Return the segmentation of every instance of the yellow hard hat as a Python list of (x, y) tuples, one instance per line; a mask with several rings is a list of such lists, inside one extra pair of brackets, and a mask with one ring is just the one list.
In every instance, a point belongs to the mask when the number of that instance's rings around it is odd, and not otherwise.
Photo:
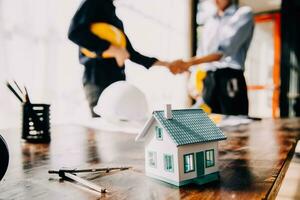
[(195, 77), (195, 86), (197, 91), (201, 94), (203, 90), (203, 82), (206, 76), (206, 71), (200, 70), (202, 69), (197, 69)]
[[(126, 37), (124, 33), (119, 29), (112, 25), (107, 23), (93, 23), (90, 28), (92, 33), (98, 37), (103, 40), (105, 40), (112, 44), (118, 47), (126, 48)], [(90, 58), (95, 58), (97, 57), (96, 53), (89, 50), (85, 48), (81, 48), (80, 51), (86, 56)], [(109, 58), (112, 56), (105, 54), (104, 54), (100, 56), (104, 58)]]

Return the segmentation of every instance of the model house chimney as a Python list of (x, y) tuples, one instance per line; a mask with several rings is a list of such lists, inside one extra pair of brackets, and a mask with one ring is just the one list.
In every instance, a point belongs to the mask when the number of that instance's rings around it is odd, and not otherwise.
[(168, 119), (172, 119), (172, 109), (171, 104), (166, 104), (165, 107), (165, 112), (164, 110), (165, 118)]

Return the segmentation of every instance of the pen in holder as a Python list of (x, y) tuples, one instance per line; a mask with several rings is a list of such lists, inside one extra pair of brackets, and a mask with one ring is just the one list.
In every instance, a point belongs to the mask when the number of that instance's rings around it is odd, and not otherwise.
[(50, 136), (50, 105), (46, 104), (40, 104), (24, 103), (23, 105), (22, 103), (23, 110), (22, 131), (22, 138), (28, 142), (37, 143), (49, 143), (51, 139)]

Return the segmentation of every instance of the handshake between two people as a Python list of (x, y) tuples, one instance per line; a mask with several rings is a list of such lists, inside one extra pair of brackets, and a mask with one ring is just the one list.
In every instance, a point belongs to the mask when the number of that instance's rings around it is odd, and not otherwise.
[[(170, 62), (164, 61), (157, 61), (152, 65), (162, 66), (166, 67), (174, 74), (179, 74), (188, 71), (191, 66), (220, 60), (223, 56), (223, 53), (219, 52), (215, 52), (204, 56), (198, 57), (193, 57), (187, 60), (183, 60), (181, 59)], [(111, 46), (105, 51), (104, 51), (102, 55), (108, 55), (111, 57), (115, 58), (116, 61), (119, 67), (124, 67), (125, 61), (130, 58), (130, 55), (127, 49), (119, 47), (113, 45), (109, 45)]]
[(191, 65), (192, 65), (189, 61), (185, 61), (181, 59), (173, 61), (172, 62), (158, 61), (153, 64), (155, 65), (167, 67), (173, 74), (178, 74), (188, 71)]
[[(215, 61), (219, 61), (225, 55), (221, 52), (216, 52), (201, 56), (195, 56), (190, 58), (186, 60), (179, 59), (172, 62), (166, 62), (166, 65), (164, 66), (168, 67), (173, 74), (179, 74), (189, 70), (190, 67), (196, 65), (213, 62)], [(158, 64), (160, 64), (161, 61), (158, 61)]]

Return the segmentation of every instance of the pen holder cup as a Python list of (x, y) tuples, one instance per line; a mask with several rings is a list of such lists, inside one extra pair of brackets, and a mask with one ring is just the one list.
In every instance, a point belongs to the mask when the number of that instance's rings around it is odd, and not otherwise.
[(50, 136), (50, 105), (46, 104), (30, 104), (26, 103), (28, 104), (23, 104), (23, 110), (22, 131), (22, 139), (26, 140), (27, 142), (34, 143), (49, 143), (51, 139)]

